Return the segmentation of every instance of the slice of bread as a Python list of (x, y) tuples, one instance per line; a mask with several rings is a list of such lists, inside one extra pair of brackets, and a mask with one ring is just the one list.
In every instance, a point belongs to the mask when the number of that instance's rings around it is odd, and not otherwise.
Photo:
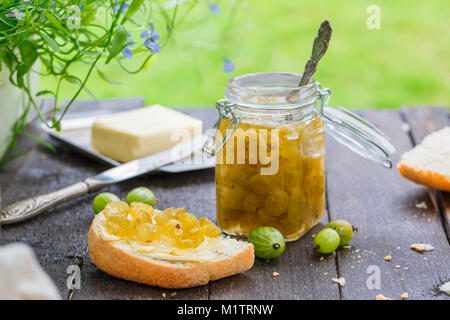
[(188, 262), (157, 259), (126, 249), (115, 241), (108, 241), (103, 239), (98, 223), (100, 214), (98, 214), (92, 223), (88, 235), (88, 246), (91, 259), (96, 266), (103, 271), (113, 276), (145, 284), (167, 288), (187, 288), (206, 284), (210, 281), (219, 279), (249, 270), (254, 264), (254, 252), (253, 245), (246, 242), (224, 237), (220, 241), (219, 253), (216, 258), (202, 262)]
[(426, 136), (421, 143), (417, 145), (411, 150), (403, 154), (401, 160), (397, 166), (398, 171), (403, 177), (420, 184), (436, 189), (450, 192), (450, 127), (446, 127), (442, 129)]

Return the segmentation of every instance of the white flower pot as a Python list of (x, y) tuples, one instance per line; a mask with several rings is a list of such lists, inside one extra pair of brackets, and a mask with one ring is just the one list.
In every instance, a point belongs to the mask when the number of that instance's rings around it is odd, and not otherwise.
[[(12, 130), (15, 122), (23, 112), (25, 106), (28, 100), (25, 93), (10, 83), (9, 78), (9, 71), (4, 65), (0, 74), (0, 157), (1, 157), (12, 139)], [(30, 73), (29, 79), (32, 89), (36, 89), (38, 85), (38, 75), (34, 73)], [(33, 93), (36, 90), (32, 90)]]

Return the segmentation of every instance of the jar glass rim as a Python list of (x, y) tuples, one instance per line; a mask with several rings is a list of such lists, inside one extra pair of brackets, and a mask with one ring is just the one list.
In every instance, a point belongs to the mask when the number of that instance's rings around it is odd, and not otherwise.
[[(288, 92), (312, 89), (315, 87), (315, 81), (311, 78), (307, 84), (303, 86), (298, 86), (298, 84), (302, 78), (302, 74), (293, 73), (285, 72), (258, 72), (256, 73), (250, 73), (239, 75), (229, 79), (227, 82), (227, 87), (236, 89), (241, 90), (251, 90), (264, 92), (271, 91), (284, 91)], [(286, 86), (290, 83), (285, 83), (283, 87), (280, 82), (278, 86), (269, 82), (267, 86), (260, 86), (256, 83), (253, 85), (244, 85), (243, 81), (248, 80), (246, 81), (256, 80), (259, 76), (261, 80), (262, 79), (270, 79), (277, 76), (285, 78), (283, 80), (293, 81), (292, 82), (291, 86)]]
[(225, 92), (225, 98), (233, 104), (243, 107), (255, 109), (284, 109), (297, 108), (301, 106), (308, 105), (316, 101), (316, 84), (312, 78), (308, 84), (300, 87), (298, 85), (302, 76), (301, 74), (282, 72), (261, 72), (257, 73), (250, 73), (237, 76), (228, 80)]

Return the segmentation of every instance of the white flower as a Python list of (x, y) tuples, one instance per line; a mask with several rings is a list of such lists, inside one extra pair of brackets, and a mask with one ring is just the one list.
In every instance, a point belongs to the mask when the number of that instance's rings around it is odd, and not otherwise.
[(22, 12), (21, 12), (16, 8), (14, 9), (9, 13), (5, 15), (8, 17), (14, 17), (19, 20), (21, 20), (25, 18), (26, 14)]

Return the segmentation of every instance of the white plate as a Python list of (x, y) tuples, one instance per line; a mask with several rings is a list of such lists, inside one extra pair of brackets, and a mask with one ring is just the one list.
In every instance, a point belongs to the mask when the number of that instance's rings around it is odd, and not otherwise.
[[(95, 160), (114, 166), (122, 165), (121, 163), (106, 156), (100, 153), (91, 147), (91, 128), (93, 123), (96, 118), (108, 115), (103, 113), (97, 116), (92, 116), (92, 113), (88, 114), (78, 113), (77, 117), (73, 117), (69, 119), (65, 119), (61, 121), (61, 129), (59, 132), (54, 129), (50, 129), (44, 124), (40, 125), (42, 129), (49, 134), (49, 136), (61, 143)], [(163, 167), (159, 171), (174, 173), (191, 171), (212, 168), (215, 166), (215, 157), (209, 158), (203, 152), (198, 152), (190, 159), (177, 162)]]

